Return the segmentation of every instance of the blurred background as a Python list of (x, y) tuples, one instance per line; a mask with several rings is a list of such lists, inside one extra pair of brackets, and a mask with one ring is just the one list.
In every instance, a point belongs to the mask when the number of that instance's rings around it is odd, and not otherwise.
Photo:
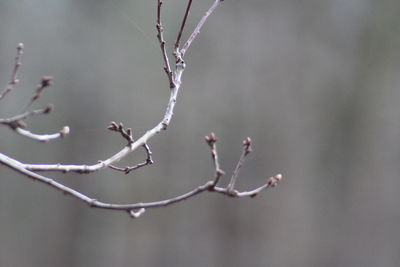
[[(147, 211), (141, 219), (133, 220), (125, 213), (93, 209), (42, 184), (33, 182), (5, 167), (0, 167), (0, 266), (291, 266), (400, 266), (400, 195), (398, 191), (400, 187), (400, 2), (392, 0), (303, 0), (230, 0), (224, 2), (210, 18), (186, 55), (187, 66), (173, 120), (168, 131), (150, 140), (156, 164), (126, 175), (109, 170), (87, 175), (47, 173), (52, 177), (99, 200), (120, 203), (160, 200), (182, 194), (213, 177), (213, 168), (204, 136), (214, 130), (219, 139), (218, 145), (222, 167), (227, 173), (222, 182), (227, 183), (241, 151), (241, 141), (249, 135), (254, 141), (254, 152), (249, 156), (238, 181), (238, 189), (245, 190), (262, 185), (271, 174), (283, 173), (284, 179), (278, 187), (264, 192), (255, 199), (233, 199), (206, 193), (178, 205)], [(42, 107), (51, 101), (56, 110), (48, 116), (28, 119), (29, 128), (39, 133), (56, 132), (66, 124), (73, 130), (66, 139), (40, 144), (17, 135), (5, 127), (0, 128), (0, 151), (23, 162), (93, 164), (112, 155), (126, 143), (118, 134), (105, 130), (111, 120), (124, 122), (138, 137), (161, 120), (169, 93), (155, 30), (156, 1), (119, 0), (0, 0), (0, 83), (4, 89), (10, 77), (17, 43), (26, 44), (19, 76), (21, 81), (0, 105), (0, 118), (17, 114), (28, 101), (42, 76), (53, 75), (56, 83), (45, 92), (34, 107)], [(170, 50), (185, 8), (186, 0), (165, 1), (162, 17)], [(184, 40), (213, 1), (194, 1)], [(120, 167), (143, 161), (146, 153), (139, 151), (121, 162)]]

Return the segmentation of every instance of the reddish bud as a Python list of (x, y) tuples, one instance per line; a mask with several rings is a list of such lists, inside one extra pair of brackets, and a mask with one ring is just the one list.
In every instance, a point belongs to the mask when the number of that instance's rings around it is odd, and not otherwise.
[(251, 143), (252, 145), (252, 140), (248, 137), (243, 141), (243, 145), (245, 146), (245, 151), (246, 155), (250, 153), (251, 151), (252, 153)]
[(50, 103), (51, 104), (48, 104), (46, 108), (44, 110), (44, 114), (48, 114), (49, 113), (54, 109), (54, 105)]
[(41, 81), (41, 85), (43, 88), (46, 87), (53, 85), (53, 77), (51, 76), (44, 76)]
[(17, 46), (17, 50), (20, 51), (24, 49), (24, 44), (23, 43), (19, 43)]
[(213, 132), (209, 134), (210, 135), (205, 136), (205, 140), (209, 145), (213, 145), (217, 140), (217, 139), (214, 133)]
[(112, 121), (108, 127), (107, 128), (108, 130), (115, 131), (119, 128), (118, 127), (116, 123), (117, 122)]

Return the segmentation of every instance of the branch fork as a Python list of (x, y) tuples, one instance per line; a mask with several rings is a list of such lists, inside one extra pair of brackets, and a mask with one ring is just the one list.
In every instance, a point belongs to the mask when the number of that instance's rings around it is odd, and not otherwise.
[[(167, 129), (172, 119), (179, 90), (182, 83), (182, 75), (186, 66), (184, 56), (191, 44), (195, 40), (208, 17), (213, 13), (216, 8), (224, 0), (216, 0), (201, 19), (182, 47), (181, 44), (182, 35), (190, 12), (192, 0), (188, 0), (184, 14), (173, 49), (173, 54), (175, 61), (173, 70), (171, 66), (164, 37), (164, 28), (161, 20), (162, 0), (157, 0), (156, 24), (157, 38), (159, 42), (163, 61), (163, 69), (167, 76), (170, 92), (170, 96), (163, 117), (160, 122), (146, 132), (141, 137), (134, 139), (132, 128), (125, 128), (123, 123), (111, 122), (107, 129), (118, 133), (128, 142), (120, 150), (108, 158), (91, 165), (41, 164), (35, 164), (23, 163), (0, 152), (0, 163), (33, 180), (41, 182), (53, 188), (71, 196), (95, 208), (125, 211), (133, 218), (137, 218), (143, 215), (147, 209), (169, 206), (188, 199), (204, 192), (212, 192), (236, 198), (249, 197), (255, 197), (262, 191), (270, 187), (275, 187), (282, 179), (282, 175), (278, 174), (267, 179), (263, 185), (249, 191), (239, 191), (236, 187), (236, 182), (246, 157), (252, 152), (252, 141), (249, 137), (243, 141), (241, 154), (229, 182), (226, 186), (219, 185), (225, 172), (221, 169), (216, 144), (218, 140), (214, 132), (206, 136), (205, 140), (210, 149), (211, 156), (214, 167), (214, 175), (209, 181), (184, 194), (175, 197), (160, 201), (126, 204), (120, 204), (101, 202), (39, 173), (52, 171), (64, 173), (68, 172), (85, 173), (91, 173), (107, 168), (127, 174), (137, 169), (154, 163), (151, 150), (148, 144), (149, 140), (162, 131)], [(26, 120), (31, 117), (49, 114), (55, 108), (50, 104), (41, 109), (27, 111), (41, 96), (44, 90), (53, 84), (53, 77), (45, 76), (36, 88), (32, 97), (19, 114), (9, 118), (0, 118), (0, 125), (4, 125), (19, 134), (37, 141), (45, 142), (65, 137), (71, 131), (67, 125), (55, 134), (38, 134), (30, 132), (27, 128)], [(11, 78), (5, 90), (0, 93), (0, 101), (6, 97), (18, 82), (17, 76), (21, 63), (21, 57), (23, 53), (24, 46), (21, 42), (17, 47), (17, 52)], [(146, 152), (147, 156), (143, 162), (133, 166), (118, 167), (114, 164), (139, 148), (143, 148)]]

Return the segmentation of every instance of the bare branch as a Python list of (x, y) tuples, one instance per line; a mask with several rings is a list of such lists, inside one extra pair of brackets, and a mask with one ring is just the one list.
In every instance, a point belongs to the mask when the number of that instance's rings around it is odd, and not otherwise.
[(32, 96), (30, 100), (27, 104), (22, 110), (26, 110), (27, 109), (40, 97), (43, 90), (48, 87), (52, 85), (53, 85), (53, 77), (49, 76), (44, 76), (41, 81), (37, 86), (33, 96)]
[(21, 57), (23, 53), (24, 46), (23, 43), (19, 43), (17, 46), (17, 54), (15, 58), (15, 64), (14, 64), (12, 73), (11, 78), (5, 90), (1, 93), (0, 94), (0, 101), (11, 91), (13, 90), (13, 86), (17, 84), (19, 81), (17, 78), (17, 74), (19, 69), (22, 64), (21, 61)]
[(126, 173), (124, 174), (129, 174), (130, 172), (145, 166), (153, 164), (154, 162), (152, 158), (152, 153), (149, 146), (146, 144), (142, 145), (145, 149), (147, 154), (147, 160), (134, 166), (128, 166), (124, 168), (113, 166), (115, 165), (109, 165), (110, 168), (119, 171)]
[(230, 181), (227, 188), (228, 188), (228, 191), (233, 192), (235, 185), (240, 169), (243, 165), (245, 160), (245, 158), (252, 150), (251, 146), (252, 142), (250, 138), (248, 136), (243, 142), (243, 149), (239, 160), (233, 173)]
[(235, 190), (231, 191), (226, 188), (222, 188), (216, 187), (215, 186), (214, 191), (233, 197), (237, 197), (240, 198), (245, 197), (249, 197), (253, 198), (257, 196), (260, 192), (266, 189), (271, 187), (275, 187), (282, 179), (283, 178), (282, 174), (278, 174), (276, 175), (271, 177), (267, 179), (267, 183), (253, 190), (247, 191), (242, 191), (242, 192)]
[(215, 2), (213, 4), (201, 19), (197, 25), (195, 29), (190, 36), (186, 42), (180, 52), (183, 57), (191, 44), (200, 32), (201, 29), (208, 17), (212, 14), (215, 9), (220, 3), (224, 1), (225, 0), (215, 0)]
[(54, 108), (55, 107), (51, 104), (47, 104), (49, 105), (45, 108), (36, 110), (28, 111), (10, 118), (3, 118), (5, 119), (0, 118), (0, 124), (9, 125), (10, 125), (18, 121), (21, 121), (33, 116), (47, 114), (51, 112)]
[(146, 209), (164, 207), (186, 200), (206, 191), (220, 193), (232, 197), (254, 197), (263, 190), (269, 187), (274, 187), (282, 178), (281, 173), (268, 179), (267, 183), (260, 187), (250, 191), (239, 192), (235, 190), (232, 194), (227, 188), (216, 187), (213, 180), (211, 180), (193, 190), (179, 196), (165, 200), (150, 202), (144, 202), (129, 204), (118, 204), (102, 202), (87, 196), (54, 180), (31, 171), (27, 170), (21, 166), (19, 162), (0, 153), (0, 163), (32, 179), (46, 184), (66, 194), (68, 194), (79, 200), (83, 201), (91, 207), (96, 208), (127, 211), (132, 217), (136, 218), (143, 214)]
[(68, 126), (64, 126), (59, 132), (51, 134), (37, 134), (32, 132), (25, 129), (26, 127), (24, 120), (30, 117), (38, 115), (42, 115), (50, 113), (54, 108), (53, 104), (48, 104), (46, 108), (35, 110), (25, 112), (10, 118), (0, 119), (0, 124), (9, 126), (13, 130), (17, 133), (21, 135), (37, 141), (43, 142), (47, 142), (56, 139), (64, 137), (69, 134), (70, 130)]
[(121, 121), (118, 125), (114, 122), (111, 122), (109, 126), (106, 128), (112, 131), (115, 131), (120, 133), (124, 139), (126, 139), (128, 142), (130, 144), (134, 142), (132, 129), (130, 128), (129, 128), (125, 130), (122, 122)]
[(15, 128), (15, 131), (19, 134), (21, 135), (37, 141), (43, 142), (47, 142), (53, 140), (65, 137), (68, 133), (69, 135), (70, 130), (68, 126), (64, 126), (59, 132), (51, 134), (37, 134), (19, 127)]
[[(147, 209), (168, 206), (186, 200), (206, 191), (218, 193), (231, 197), (254, 197), (264, 189), (275, 186), (283, 177), (279, 174), (269, 178), (264, 185), (249, 191), (238, 191), (235, 187), (236, 181), (246, 156), (251, 152), (251, 138), (243, 140), (243, 150), (229, 183), (226, 187), (217, 186), (224, 172), (220, 167), (216, 145), (217, 138), (213, 132), (204, 138), (210, 148), (215, 171), (214, 177), (205, 183), (186, 193), (166, 200), (125, 204), (108, 203), (99, 201), (36, 172), (51, 171), (85, 173), (89, 173), (108, 168), (126, 173), (148, 165), (153, 164), (152, 153), (147, 143), (150, 139), (162, 131), (167, 129), (173, 116), (181, 81), (182, 74), (185, 69), (185, 64), (183, 57), (190, 45), (197, 36), (208, 17), (223, 0), (216, 0), (200, 21), (181, 50), (179, 48), (182, 35), (191, 8), (192, 0), (188, 0), (187, 6), (175, 44), (174, 55), (176, 60), (174, 72), (172, 71), (167, 54), (165, 41), (163, 35), (163, 27), (161, 23), (161, 14), (162, 0), (157, 0), (157, 34), (164, 62), (164, 69), (169, 79), (170, 95), (163, 117), (159, 123), (135, 140), (131, 128), (125, 128), (122, 123), (111, 122), (107, 128), (112, 131), (118, 132), (128, 143), (116, 153), (108, 158), (91, 165), (42, 164), (30, 164), (24, 163), (0, 153), (0, 163), (32, 179), (43, 183), (88, 204), (90, 206), (96, 208), (126, 211), (133, 218), (139, 218)], [(35, 140), (44, 142), (62, 137), (69, 133), (69, 126), (65, 127), (57, 133), (51, 134), (35, 134), (25, 129), (26, 125), (24, 120), (33, 116), (47, 114), (54, 108), (49, 104), (46, 108), (37, 110), (27, 111), (9, 118), (0, 119), (0, 124), (8, 126), (17, 133)], [(147, 157), (145, 161), (134, 166), (122, 168), (113, 165), (140, 147), (144, 147)], [(18, 81), (16, 78), (23, 47), (21, 43), (17, 48), (17, 54), (11, 80), (6, 90), (0, 96), (0, 100), (7, 94)], [(30, 107), (40, 96), (44, 89), (52, 84), (52, 77), (46, 75), (37, 87), (34, 94), (24, 109)]]
[(163, 3), (162, 0), (157, 0), (157, 22), (156, 26), (157, 32), (157, 37), (159, 41), (165, 66), (164, 65), (164, 70), (166, 73), (169, 80), (170, 86), (171, 89), (175, 87), (175, 84), (173, 78), (173, 73), (170, 66), (169, 60), (166, 49), (166, 43), (164, 39), (163, 34), (164, 29), (161, 22), (161, 8)]
[(181, 83), (181, 75), (184, 70), (184, 66), (179, 64), (174, 73), (176, 87), (171, 89), (169, 101), (163, 118), (156, 126), (149, 130), (141, 137), (125, 147), (115, 154), (107, 159), (98, 161), (98, 163), (91, 165), (73, 165), (51, 164), (23, 164), (24, 168), (28, 170), (35, 171), (57, 171), (66, 172), (89, 173), (98, 171), (105, 168), (114, 163), (117, 162), (123, 158), (148, 142), (148, 140), (163, 130), (166, 130), (171, 120), (173, 115), (173, 111), (176, 103), (177, 97)]
[(181, 37), (186, 23), (187, 18), (189, 14), (192, 2), (192, 0), (189, 0), (187, 5), (186, 9), (181, 25), (177, 38), (175, 44), (175, 50), (179, 49)]
[(215, 169), (214, 184), (214, 186), (218, 183), (220, 179), (225, 173), (220, 167), (219, 161), (218, 159), (218, 155), (216, 147), (216, 143), (217, 139), (214, 133), (212, 133), (205, 137), (205, 139), (211, 150), (211, 154)]

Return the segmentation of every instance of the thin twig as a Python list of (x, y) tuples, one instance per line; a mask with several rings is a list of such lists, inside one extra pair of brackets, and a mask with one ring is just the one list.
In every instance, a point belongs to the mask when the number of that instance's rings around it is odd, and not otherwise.
[(118, 167), (113, 165), (109, 165), (109, 168), (119, 171), (126, 173), (124, 174), (129, 174), (130, 172), (145, 166), (153, 164), (154, 162), (152, 158), (152, 153), (149, 146), (146, 144), (142, 145), (145, 149), (147, 154), (147, 160), (134, 166), (128, 166), (124, 168)]
[(216, 143), (217, 139), (214, 133), (212, 133), (205, 137), (205, 139), (211, 150), (211, 154), (215, 170), (214, 180), (214, 186), (215, 184), (216, 186), (220, 179), (225, 173), (220, 167), (219, 161), (218, 159), (218, 155), (216, 147)]
[(165, 66), (163, 68), (168, 78), (170, 86), (171, 89), (175, 87), (176, 86), (174, 82), (173, 75), (173, 73), (170, 66), (169, 60), (166, 49), (166, 43), (164, 39), (163, 33), (164, 29), (161, 22), (161, 8), (163, 3), (162, 0), (157, 0), (157, 17), (156, 21), (157, 21), (156, 25), (157, 33), (157, 37), (159, 41)]
[(69, 134), (70, 130), (68, 126), (64, 126), (59, 132), (51, 134), (39, 134), (33, 133), (20, 127), (15, 128), (15, 131), (19, 134), (21, 135), (37, 141), (44, 142), (49, 142), (49, 141), (57, 139), (62, 138)]
[(212, 14), (215, 9), (220, 3), (224, 1), (225, 0), (215, 0), (215, 2), (213, 4), (201, 19), (197, 25), (195, 29), (190, 36), (186, 42), (180, 52), (183, 58), (187, 50), (190, 46), (191, 44), (200, 32), (201, 29), (208, 17)]
[(274, 187), (281, 181), (283, 177), (281, 173), (276, 175), (268, 178), (266, 183), (263, 185), (255, 189), (248, 191), (241, 191), (235, 190), (231, 191), (226, 188), (222, 188), (216, 187), (215, 186), (214, 191), (228, 195), (228, 196), (241, 198), (244, 197), (249, 197), (253, 198), (257, 196), (260, 192), (270, 187)]
[(5, 90), (1, 93), (0, 94), (0, 100), (2, 100), (9, 92), (13, 90), (13, 86), (17, 84), (19, 81), (17, 78), (17, 74), (20, 67), (22, 63), (21, 62), (21, 57), (23, 53), (24, 46), (23, 43), (19, 43), (17, 46), (17, 54), (15, 58), (15, 64), (14, 64), (12, 73), (11, 78)]
[(56, 133), (50, 134), (37, 134), (25, 129), (27, 124), (23, 121), (30, 117), (38, 115), (42, 115), (50, 113), (54, 108), (53, 104), (48, 104), (46, 108), (36, 110), (28, 111), (12, 117), (8, 118), (3, 118), (5, 119), (0, 118), (0, 124), (9, 126), (13, 130), (17, 133), (21, 135), (37, 141), (43, 142), (47, 142), (55, 139), (62, 138), (69, 134), (70, 130), (68, 126), (64, 126), (61, 130)]
[(118, 124), (113, 121), (112, 121), (108, 127), (106, 128), (110, 130), (110, 131), (114, 131), (119, 132), (122, 136), (122, 137), (128, 141), (128, 144), (132, 144), (134, 142), (132, 129), (131, 128), (127, 128), (125, 131), (122, 121)]
[(233, 192), (234, 190), (236, 181), (239, 174), (239, 172), (244, 163), (245, 159), (245, 158), (252, 150), (251, 146), (252, 142), (250, 138), (248, 136), (243, 142), (243, 149), (240, 157), (238, 161), (234, 171), (231, 177), (231, 179), (227, 187), (227, 188), (229, 192)]
[(180, 45), (180, 42), (183, 31), (186, 24), (187, 18), (189, 14), (192, 2), (192, 0), (189, 0), (187, 5), (186, 9), (181, 25), (177, 38), (175, 44), (175, 49), (178, 49)]
[(50, 113), (53, 109), (55, 107), (51, 104), (49, 104), (46, 108), (29, 111), (23, 113), (9, 118), (3, 118), (5, 119), (0, 118), (0, 124), (9, 125), (18, 121), (21, 121), (30, 117), (37, 115), (41, 115)]
[(49, 76), (44, 76), (41, 80), (41, 81), (37, 86), (35, 91), (29, 102), (22, 108), (22, 111), (24, 111), (28, 109), (41, 95), (42, 91), (46, 88), (52, 85), (53, 85), (53, 77)]

